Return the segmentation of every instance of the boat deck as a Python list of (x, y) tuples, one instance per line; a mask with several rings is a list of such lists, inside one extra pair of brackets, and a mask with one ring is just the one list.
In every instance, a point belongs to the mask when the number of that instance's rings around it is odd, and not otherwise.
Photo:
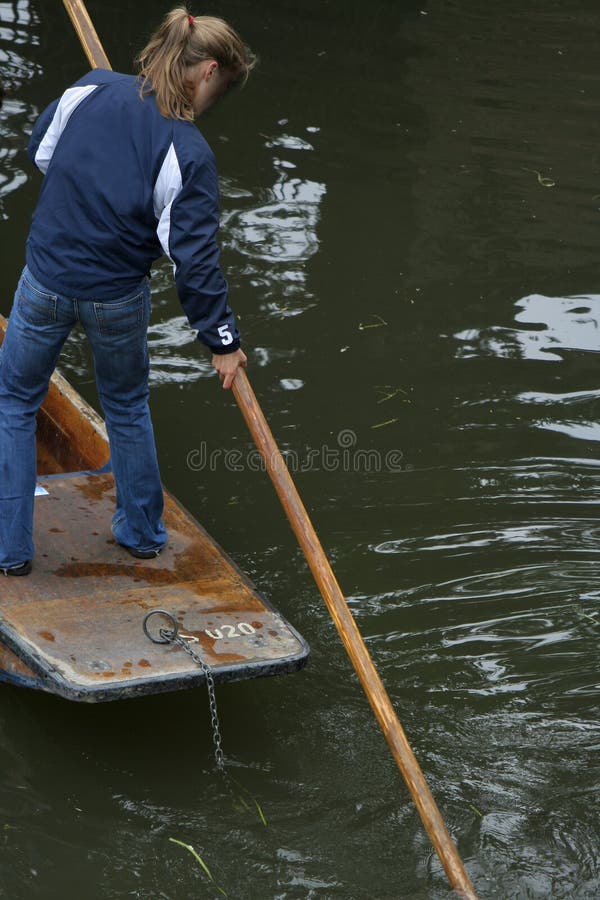
[[(137, 561), (116, 543), (109, 530), (115, 499), (114, 481), (110, 473), (41, 477), (38, 483), (47, 493), (37, 496), (35, 524), (36, 552), (33, 572), (25, 578), (4, 578), (0, 583), (0, 638), (40, 679), (49, 681), (53, 691), (71, 699), (104, 700), (156, 690), (157, 677), (166, 691), (204, 681), (204, 675), (179, 645), (153, 644), (142, 630), (146, 613), (157, 607), (170, 612), (203, 660), (212, 668), (215, 681), (231, 680), (281, 672), (300, 668), (307, 656), (305, 643), (271, 607), (191, 516), (167, 495), (165, 520), (170, 542), (157, 559)], [(157, 620), (153, 631), (169, 622)]]

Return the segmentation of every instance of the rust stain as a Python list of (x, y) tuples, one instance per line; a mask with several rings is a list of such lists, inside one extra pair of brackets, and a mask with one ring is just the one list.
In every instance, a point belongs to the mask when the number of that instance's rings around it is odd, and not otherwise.
[(54, 570), (53, 574), (58, 577), (73, 578), (83, 577), (106, 578), (119, 576), (131, 578), (137, 582), (143, 581), (147, 583), (166, 584), (174, 583), (173, 572), (167, 569), (154, 569), (146, 568), (140, 564), (112, 563), (81, 563), (75, 564), (65, 564)]
[[(194, 582), (216, 576), (220, 574), (216, 565), (207, 566), (204, 559), (199, 559), (195, 553), (182, 554), (183, 558), (176, 556), (169, 558), (168, 551), (165, 556), (137, 563), (124, 562), (86, 563), (81, 561), (60, 565), (53, 573), (56, 577), (69, 578), (89, 577), (102, 578), (121, 576), (130, 578), (138, 583), (165, 585)], [(123, 555), (128, 560), (132, 558), (123, 550)], [(261, 606), (257, 600), (253, 602), (254, 607)], [(233, 583), (223, 580), (228, 585)], [(222, 610), (228, 610), (225, 605)]]
[(55, 636), (50, 632), (46, 631), (41, 631), (40, 630), (39, 635), (47, 641), (52, 642), (56, 641), (55, 640)]
[(191, 632), (200, 639), (198, 640), (204, 649), (210, 652), (213, 650), (216, 639), (211, 637), (204, 631), (197, 633)]
[(64, 530), (57, 527), (53, 527), (49, 529), (49, 533), (58, 533), (62, 534), (66, 532)]
[(95, 475), (84, 479), (78, 480), (74, 486), (87, 500), (94, 501), (103, 499), (106, 493), (107, 499), (111, 500), (115, 498), (114, 489), (114, 483), (112, 476), (100, 475)]
[(113, 677), (114, 677), (115, 673), (112, 671), (107, 671), (100, 673), (102, 677), (106, 678)]
[[(264, 607), (258, 597), (250, 594), (244, 597), (244, 603), (239, 605), (238, 609), (240, 616), (247, 616), (258, 611), (265, 612)], [(221, 604), (216, 606), (212, 605), (210, 609), (211, 616), (225, 615), (227, 623), (228, 621), (231, 614), (231, 600), (229, 597), (221, 598)], [(220, 620), (218, 618), (214, 621), (215, 627), (219, 627)], [(215, 594), (223, 592), (218, 584)], [(214, 596), (209, 598), (214, 603), (218, 597)], [(232, 587), (236, 587), (233, 583)]]
[(148, 660), (144, 659), (140, 659), (137, 664), (138, 666), (143, 667), (151, 667), (151, 663)]
[(216, 663), (222, 664), (227, 663), (246, 662), (247, 657), (239, 654), (231, 653), (219, 653), (217, 654), (213, 654), (211, 660), (209, 660), (213, 665)]
[(199, 642), (203, 649), (213, 662), (218, 661), (219, 663), (245, 661), (246, 656), (234, 653), (226, 653), (216, 652), (215, 647), (225, 647), (229, 646), (230, 642), (227, 638), (217, 639), (212, 638), (203, 631), (199, 632), (192, 632), (199, 638)]
[(6, 648), (0, 645), (0, 669), (27, 675), (31, 677), (34, 674), (19, 658)]

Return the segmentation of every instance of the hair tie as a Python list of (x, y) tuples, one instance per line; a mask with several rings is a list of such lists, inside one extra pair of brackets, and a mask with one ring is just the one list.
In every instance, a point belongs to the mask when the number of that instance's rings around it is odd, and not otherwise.
[(193, 16), (191, 15), (189, 15), (188, 19), (190, 27), (193, 27), (195, 23), (195, 20)]

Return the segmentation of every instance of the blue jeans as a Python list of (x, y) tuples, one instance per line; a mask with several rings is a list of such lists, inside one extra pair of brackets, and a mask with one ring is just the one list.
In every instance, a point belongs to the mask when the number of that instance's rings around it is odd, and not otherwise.
[(53, 293), (43, 286), (25, 268), (18, 284), (5, 338), (0, 350), (0, 567), (8, 567), (32, 559), (34, 552), (32, 533), (36, 466), (36, 414), (44, 399), (63, 344), (76, 323), (80, 322), (92, 347), (98, 392), (104, 412), (110, 444), (112, 466), (117, 489), (116, 511), (112, 523), (113, 534), (119, 543), (142, 550), (159, 549), (166, 543), (166, 532), (162, 521), (163, 494), (149, 409), (147, 330), (150, 310), (150, 289), (145, 279), (133, 294), (108, 301), (83, 300)]

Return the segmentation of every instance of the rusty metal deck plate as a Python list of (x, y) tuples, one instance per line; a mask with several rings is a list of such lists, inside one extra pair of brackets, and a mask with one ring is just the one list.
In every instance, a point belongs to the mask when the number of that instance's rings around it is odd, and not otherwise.
[(157, 559), (137, 561), (115, 542), (109, 528), (115, 505), (115, 487), (111, 474), (79, 474), (39, 478), (47, 494), (36, 497), (35, 528), (36, 553), (33, 572), (28, 577), (0, 579), (0, 640), (7, 649), (0, 650), (0, 667), (26, 680), (30, 673), (38, 683), (30, 684), (71, 699), (97, 701), (188, 687), (205, 681), (203, 673), (178, 645), (154, 645), (143, 633), (142, 622), (147, 612), (157, 607), (171, 612), (183, 633), (195, 639), (193, 647), (212, 668), (216, 682), (295, 671), (305, 665), (309, 650), (301, 636), (276, 612), (205, 531), (167, 492), (164, 519), (170, 542)]

